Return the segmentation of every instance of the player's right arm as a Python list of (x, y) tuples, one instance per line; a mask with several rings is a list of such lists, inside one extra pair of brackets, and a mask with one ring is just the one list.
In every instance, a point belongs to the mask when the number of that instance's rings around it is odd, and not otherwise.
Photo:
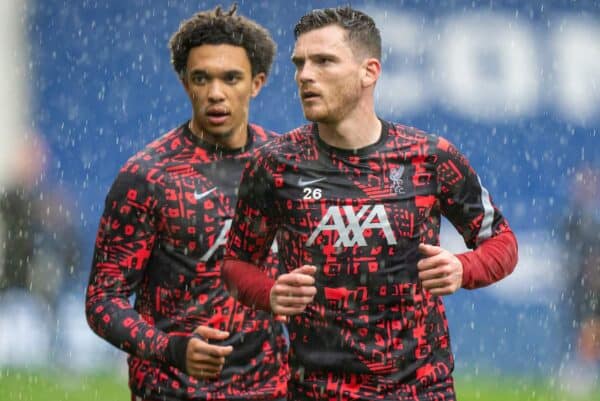
[[(461, 254), (453, 255), (438, 247), (430, 246), (421, 246), (420, 251), (428, 260), (421, 260), (418, 265), (421, 280), (426, 283), (439, 295), (445, 295), (453, 292), (457, 289), (455, 284), (459, 284), (462, 288), (472, 289), (479, 288), (495, 283), (513, 272), (518, 260), (518, 246), (517, 241), (506, 219), (493, 202), (492, 198), (465, 156), (452, 144), (444, 138), (439, 137), (436, 142), (437, 158), (436, 176), (440, 206), (442, 213), (454, 226), (462, 236), (467, 246), (471, 250)], [(436, 270), (440, 271), (447, 277), (437, 278)], [(456, 275), (457, 264), (462, 271)], [(451, 282), (460, 278), (457, 283)]]
[(196, 334), (179, 332), (167, 333), (158, 329), (150, 322), (144, 319), (132, 306), (129, 299), (146, 275), (146, 270), (157, 236), (158, 215), (154, 184), (149, 184), (136, 165), (127, 164), (121, 171), (112, 186), (107, 196), (97, 235), (91, 272), (86, 294), (86, 315), (88, 323), (94, 332), (118, 348), (144, 359), (159, 361), (199, 377), (213, 377), (223, 365), (223, 358), (231, 352), (231, 347), (219, 347), (208, 344), (209, 338), (224, 339), (229, 334), (208, 328), (198, 328)]
[(280, 275), (275, 279), (271, 278), (261, 266), (270, 247), (278, 228), (274, 199), (275, 181), (267, 166), (263, 165), (265, 159), (259, 153), (255, 159), (250, 159), (245, 168), (238, 191), (238, 200), (234, 217), (229, 234), (226, 254), (222, 268), (222, 277), (232, 295), (247, 306), (268, 311), (278, 315), (295, 315), (303, 312), (307, 305), (313, 301), (316, 291), (314, 275), (316, 271), (316, 266), (304, 265), (297, 268), (287, 266), (283, 267), (289, 272)]

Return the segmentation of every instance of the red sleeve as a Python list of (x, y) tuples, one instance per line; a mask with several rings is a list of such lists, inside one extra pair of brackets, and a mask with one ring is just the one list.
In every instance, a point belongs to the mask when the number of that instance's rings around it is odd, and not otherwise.
[(456, 255), (463, 265), (463, 271), (462, 288), (474, 289), (486, 286), (495, 283), (511, 273), (514, 269), (517, 263), (518, 257), (518, 247), (516, 238), (511, 230), (507, 227), (504, 231), (495, 236), (491, 237), (480, 243), (475, 250)]
[(257, 265), (229, 257), (225, 257), (221, 270), (223, 280), (230, 294), (243, 304), (250, 307), (271, 312), (270, 299), (270, 291), (275, 282), (273, 278), (269, 277), (266, 271), (262, 270)]

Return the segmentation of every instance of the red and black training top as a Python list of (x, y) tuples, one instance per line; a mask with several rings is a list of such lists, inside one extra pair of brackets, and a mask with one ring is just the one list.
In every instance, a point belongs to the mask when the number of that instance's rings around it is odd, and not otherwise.
[[(255, 125), (250, 125), (248, 142), (243, 149), (229, 150), (204, 143), (191, 133), (187, 123), (151, 143), (128, 161), (120, 171), (108, 194), (99, 227), (90, 279), (86, 297), (86, 312), (89, 324), (96, 333), (114, 345), (129, 353), (129, 385), (135, 395), (152, 400), (269, 399), (284, 397), (289, 371), (287, 364), (288, 341), (281, 323), (274, 321), (269, 313), (250, 309), (236, 302), (224, 288), (221, 279), (221, 261), (236, 202), (237, 189), (243, 168), (253, 150), (272, 139), (275, 135)], [(230, 337), (222, 343), (233, 346), (233, 352), (227, 359), (219, 380), (196, 380), (185, 373), (185, 351), (192, 331), (200, 324), (231, 332)], [(264, 266), (269, 274), (276, 274), (278, 260), (270, 253)], [(135, 295), (135, 307), (130, 304), (131, 295)]]
[(516, 242), (509, 226), (466, 159), (445, 139), (397, 124), (382, 122), (382, 133), (377, 143), (355, 151), (342, 150), (329, 146), (319, 138), (316, 124), (307, 125), (280, 137), (259, 150), (245, 171), (240, 186), (236, 215), (233, 221), (223, 271), (227, 284), (238, 291), (240, 301), (266, 309), (270, 308), (268, 296), (272, 280), (264, 279), (265, 289), (257, 290), (262, 284), (253, 278), (260, 276), (252, 265), (261, 266), (271, 241), (278, 231), (279, 255), (284, 269), (290, 271), (305, 264), (317, 265), (316, 282), (317, 294), (304, 313), (290, 318), (292, 380), (289, 389), (292, 399), (332, 399), (407, 400), (453, 400), (453, 358), (442, 298), (423, 289), (417, 277), (418, 243), (439, 244), (441, 215), (445, 216), (463, 237), (467, 246), (475, 251), (459, 256), (464, 265), (463, 287), (473, 288), (497, 281), (511, 272), (516, 262)]

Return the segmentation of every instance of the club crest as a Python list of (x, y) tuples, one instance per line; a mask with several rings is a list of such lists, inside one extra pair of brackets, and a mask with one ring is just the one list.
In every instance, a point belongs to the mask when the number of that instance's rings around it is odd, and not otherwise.
[(392, 187), (393, 191), (397, 194), (404, 194), (405, 192), (403, 176), (404, 172), (404, 166), (399, 166), (399, 167), (391, 169), (389, 177), (392, 182)]

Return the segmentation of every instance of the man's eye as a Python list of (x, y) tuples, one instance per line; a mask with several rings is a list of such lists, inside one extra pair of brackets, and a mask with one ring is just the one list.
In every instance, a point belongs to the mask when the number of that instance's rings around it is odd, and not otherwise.
[(235, 83), (239, 81), (239, 76), (234, 74), (230, 74), (232, 75), (226, 75), (225, 80), (226, 82), (232, 84), (230, 83)]
[(193, 75), (192, 78), (192, 82), (195, 84), (205, 84), (207, 81), (207, 77), (203, 75)]

